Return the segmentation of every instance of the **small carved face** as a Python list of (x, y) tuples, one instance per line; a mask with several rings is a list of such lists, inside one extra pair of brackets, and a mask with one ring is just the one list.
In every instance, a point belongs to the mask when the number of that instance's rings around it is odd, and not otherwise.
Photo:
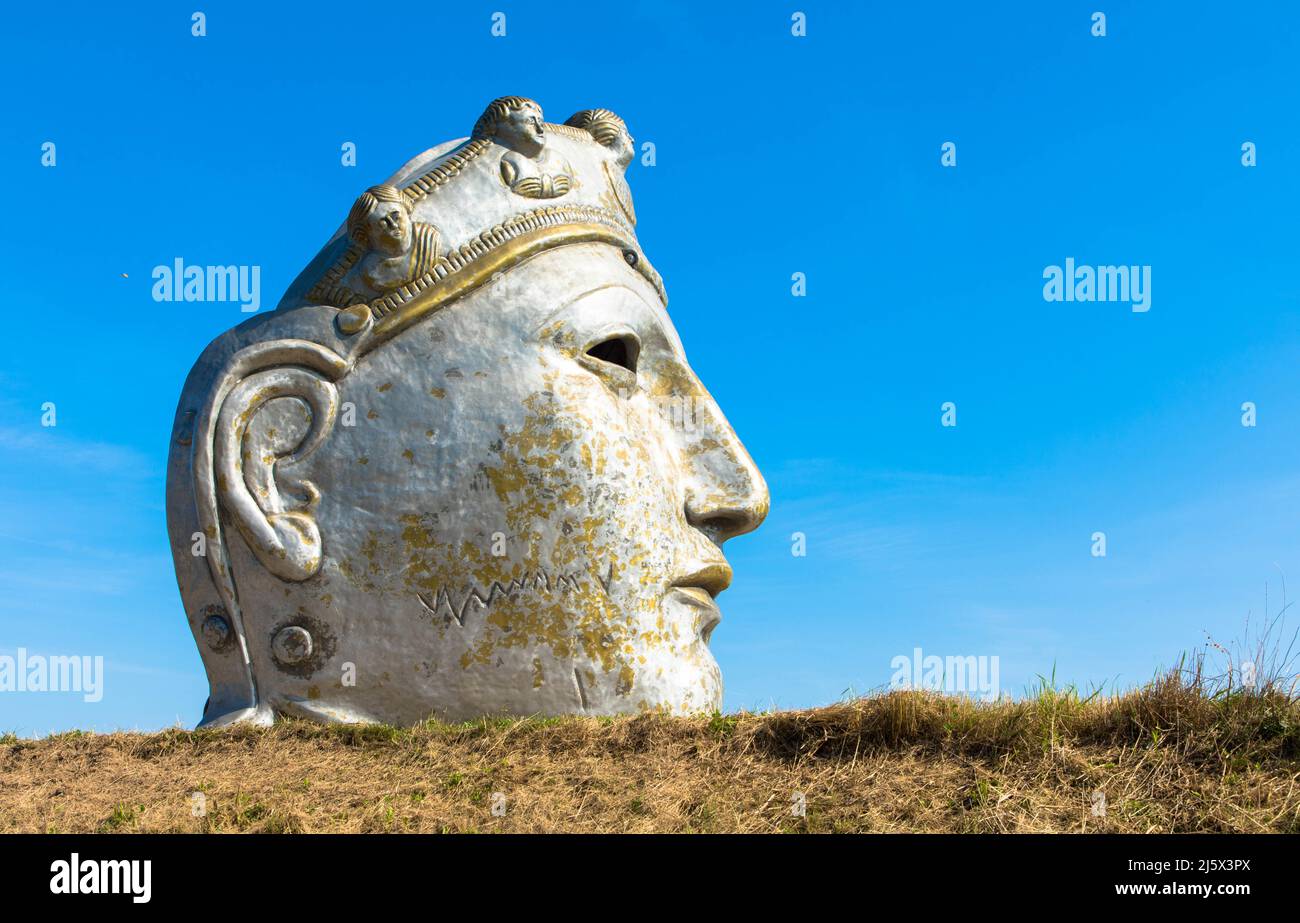
[(544, 121), (541, 110), (537, 107), (529, 104), (510, 111), (504, 120), (498, 124), (497, 135), (510, 146), (522, 150), (537, 150), (545, 143)]
[(404, 252), (409, 248), (411, 240), (411, 221), (406, 208), (400, 203), (380, 201), (367, 217), (367, 228), (368, 240), (372, 248), (388, 252)]
[[(310, 676), (274, 668), (274, 651), (254, 636), (252, 654), (262, 691), (273, 701), (313, 701), (322, 712), (407, 724), (432, 714), (457, 721), (485, 714), (700, 712), (720, 707), (723, 683), (708, 640), (721, 615), (715, 598), (732, 580), (721, 544), (761, 523), (769, 502), (764, 481), (718, 407), (691, 370), (676, 333), (650, 285), (612, 247), (584, 243), (544, 253), (412, 327), (371, 353), (339, 383), (339, 399), (355, 408), (355, 420), (342, 420), (298, 472), (321, 493), (317, 514), (324, 557), (321, 574), (284, 596), (283, 585), (256, 570), (240, 578), (242, 596), (276, 610), (304, 612), (331, 626), (335, 653)], [(355, 685), (335, 683), (343, 662), (353, 665)]]
[(629, 165), (635, 154), (635, 142), (630, 133), (621, 130), (610, 147), (616, 163), (621, 167), (625, 168)]

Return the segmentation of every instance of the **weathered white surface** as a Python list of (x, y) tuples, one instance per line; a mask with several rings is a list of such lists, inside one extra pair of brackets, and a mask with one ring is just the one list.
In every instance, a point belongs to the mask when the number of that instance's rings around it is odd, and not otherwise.
[[(721, 413), (690, 369), (632, 225), (631, 201), (621, 177), (632, 146), (620, 123), (601, 116), (593, 138), (581, 129), (545, 125), (522, 100), (505, 100), (506, 116), (490, 134), (476, 131), (478, 153), (444, 184), (405, 207), (394, 197), (367, 212), (366, 247), (394, 227), (383, 257), (397, 273), (433, 265), (412, 248), (412, 228), (424, 223), (442, 258), (493, 226), (542, 206), (578, 206), (535, 229), (508, 229), (432, 282), (376, 291), (355, 269), (328, 293), (319, 280), (356, 242), (338, 234), (288, 291), (279, 308), (222, 335), (205, 350), (188, 378), (178, 408), (168, 475), (168, 519), (181, 594), (212, 685), (203, 724), (298, 715), (327, 720), (411, 723), (431, 715), (456, 721), (486, 714), (614, 714), (654, 708), (680, 713), (718, 708), (723, 683), (707, 641), (721, 615), (713, 598), (731, 581), (721, 542), (757, 526), (768, 509), (765, 483)], [(437, 148), (408, 163), (391, 182), (405, 187), (467, 146)], [(194, 533), (205, 534), (205, 555), (194, 555)], [(610, 351), (610, 340), (622, 340), (628, 360)]]

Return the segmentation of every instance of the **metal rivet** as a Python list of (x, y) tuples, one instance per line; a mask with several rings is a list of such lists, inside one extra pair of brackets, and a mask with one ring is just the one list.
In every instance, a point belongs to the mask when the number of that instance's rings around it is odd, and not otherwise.
[(368, 304), (359, 303), (343, 310), (338, 313), (336, 320), (339, 331), (345, 335), (353, 335), (365, 329), (371, 323), (372, 317)]
[(229, 624), (223, 616), (213, 614), (207, 617), (202, 624), (201, 631), (203, 637), (209, 648), (215, 651), (224, 648), (230, 639), (231, 631)]
[(275, 635), (272, 645), (272, 652), (276, 661), (286, 665), (299, 663), (307, 659), (312, 655), (313, 643), (310, 633), (305, 629), (299, 626), (288, 626), (283, 628)]
[(185, 412), (177, 429), (177, 444), (184, 446), (189, 446), (192, 442), (193, 432), (196, 415), (196, 411), (191, 410)]

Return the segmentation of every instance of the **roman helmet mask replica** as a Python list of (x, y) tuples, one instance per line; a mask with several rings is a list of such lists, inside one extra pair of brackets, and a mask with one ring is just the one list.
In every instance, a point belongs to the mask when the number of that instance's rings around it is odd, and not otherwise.
[(667, 313), (664, 285), (637, 243), (632, 199), (624, 175), (635, 147), (623, 121), (607, 110), (584, 110), (561, 125), (546, 123), (535, 101), (510, 96), (490, 103), (469, 138), (433, 147), (357, 198), (341, 228), (291, 286), (277, 308), (220, 335), (201, 355), (183, 387), (171, 441), (167, 489), (168, 525), (182, 600), (211, 684), (202, 725), (272, 721), (278, 716), (410, 724), (428, 717), (459, 721), (485, 715), (692, 713), (720, 707), (723, 681), (708, 642), (720, 615), (715, 598), (732, 579), (721, 544), (761, 523), (769, 505), (765, 483), (716, 404), (692, 372)]

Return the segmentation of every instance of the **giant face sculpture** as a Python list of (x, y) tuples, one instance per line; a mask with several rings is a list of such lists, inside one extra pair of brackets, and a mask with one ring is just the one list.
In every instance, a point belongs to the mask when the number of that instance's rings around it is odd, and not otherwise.
[(488, 134), (426, 152), (388, 181), (411, 200), (411, 217), (453, 248), (426, 271), (392, 291), (376, 291), (364, 271), (370, 246), (337, 234), (274, 311), (215, 340), (196, 365), (181, 396), (169, 470), (168, 511), (179, 585), (212, 686), (203, 724), (294, 715), (330, 721), (414, 722), (430, 716), (456, 721), (488, 714), (695, 712), (720, 706), (722, 677), (707, 644), (721, 616), (715, 599), (732, 577), (720, 547), (729, 538), (757, 527), (767, 510), (767, 487), (722, 414), (692, 372), (665, 309), (662, 285), (637, 245), (620, 159), (626, 130), (598, 141), (578, 113), (568, 126), (547, 125), (546, 137), (578, 179), (569, 192), (542, 209), (503, 180), (498, 161), (510, 150)]

